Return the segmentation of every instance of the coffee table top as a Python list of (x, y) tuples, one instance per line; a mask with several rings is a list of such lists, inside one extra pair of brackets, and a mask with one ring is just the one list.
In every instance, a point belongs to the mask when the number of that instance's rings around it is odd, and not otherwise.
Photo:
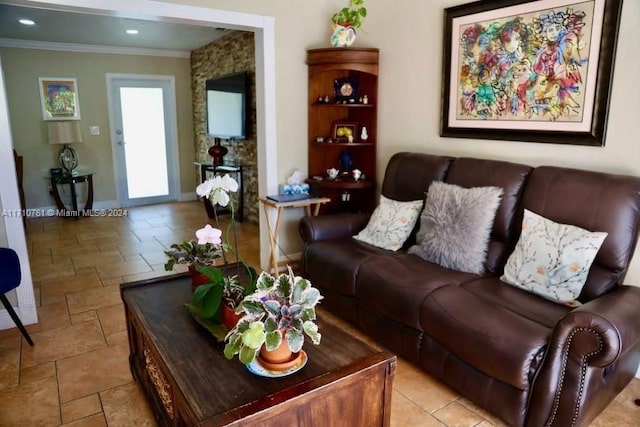
[(219, 421), (231, 421), (261, 410), (325, 385), (371, 366), (383, 363), (395, 358), (393, 354), (372, 347), (328, 321), (320, 315), (317, 321), (322, 338), (320, 345), (316, 346), (307, 340), (303, 348), (308, 356), (308, 362), (301, 370), (287, 377), (267, 378), (254, 375), (236, 358), (228, 361), (223, 355), (224, 343), (219, 343), (203, 328), (196, 323), (183, 304), (191, 300), (190, 278), (186, 273), (153, 279), (121, 284), (122, 298), (137, 316), (152, 343), (168, 369), (184, 399), (188, 399), (198, 420), (215, 418)]

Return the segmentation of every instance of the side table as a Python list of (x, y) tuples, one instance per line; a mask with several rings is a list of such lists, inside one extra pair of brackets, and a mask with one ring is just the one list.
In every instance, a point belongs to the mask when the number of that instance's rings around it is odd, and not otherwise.
[[(94, 173), (79, 173), (81, 174), (54, 176), (50, 177), (52, 192), (57, 208), (62, 211), (71, 213), (67, 216), (74, 216), (77, 220), (80, 216), (84, 216), (85, 212), (92, 210), (93, 202), (93, 178)], [(77, 194), (75, 183), (86, 182), (87, 184), (87, 197), (82, 211), (80, 211), (78, 207)], [(72, 209), (68, 209), (63, 203), (58, 190), (58, 185), (69, 185), (71, 194)]]
[[(243, 221), (244, 200), (243, 169), (243, 165), (216, 165), (197, 162), (193, 163), (199, 167), (199, 174), (200, 182), (204, 182), (207, 178), (207, 171), (214, 175), (217, 173), (226, 173), (235, 174), (238, 182), (238, 205), (236, 219), (239, 223)], [(228, 213), (227, 209), (214, 207), (206, 197), (204, 201), (206, 211), (209, 218), (214, 218), (215, 214), (214, 209), (217, 209), (217, 213)]]
[[(264, 197), (259, 200), (264, 206), (265, 214), (270, 236), (270, 254), (268, 272), (278, 273), (279, 265), (277, 254), (277, 250), (279, 246), (279, 232), (281, 215), (284, 209), (291, 208), (304, 208), (306, 216), (317, 216), (321, 205), (330, 202), (331, 198), (319, 197), (314, 197), (306, 199), (284, 202), (278, 202)], [(276, 210), (274, 227), (271, 226), (270, 219), (270, 212), (273, 208)]]

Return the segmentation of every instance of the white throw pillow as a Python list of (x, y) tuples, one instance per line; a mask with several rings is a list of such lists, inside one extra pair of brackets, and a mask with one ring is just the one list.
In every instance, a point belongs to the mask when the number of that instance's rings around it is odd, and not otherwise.
[(401, 248), (404, 243), (410, 235), (416, 223), (423, 204), (422, 200), (403, 202), (392, 200), (381, 195), (379, 204), (374, 211), (366, 227), (361, 232), (354, 236), (354, 238), (381, 248), (396, 251)]
[(490, 235), (503, 192), (501, 187), (486, 187), (464, 188), (460, 186), (441, 182), (433, 182), (429, 187), (425, 204), (420, 220), (420, 227), (417, 237), (417, 244), (411, 247), (408, 252), (419, 256), (426, 260), (454, 270), (478, 274), (483, 274)]
[(513, 252), (506, 263), (504, 273), (501, 280), (509, 284), (533, 293), (552, 301), (569, 305), (576, 305), (579, 296), (586, 282), (589, 270), (607, 234), (603, 232), (593, 232), (571, 225), (559, 224), (525, 209), (521, 235)]

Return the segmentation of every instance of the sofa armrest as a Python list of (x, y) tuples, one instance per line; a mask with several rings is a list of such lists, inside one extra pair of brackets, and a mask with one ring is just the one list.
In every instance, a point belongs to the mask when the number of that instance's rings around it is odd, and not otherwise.
[(370, 214), (338, 214), (314, 216), (306, 216), (301, 219), (299, 225), (299, 230), (302, 240), (306, 243), (322, 240), (338, 239), (355, 235), (366, 226), (370, 218)]
[(535, 379), (527, 421), (527, 425), (573, 426), (586, 425), (596, 416), (635, 375), (640, 357), (640, 317), (637, 312), (640, 305), (640, 288), (631, 286), (620, 286), (615, 290), (595, 299), (571, 311), (556, 326), (550, 339), (544, 361)]

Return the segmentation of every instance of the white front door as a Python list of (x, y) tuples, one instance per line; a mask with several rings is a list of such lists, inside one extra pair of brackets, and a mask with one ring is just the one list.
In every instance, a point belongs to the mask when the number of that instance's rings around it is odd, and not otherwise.
[(176, 161), (177, 157), (174, 77), (170, 76), (143, 76), (108, 74), (107, 80), (113, 149), (118, 200), (122, 206), (133, 206), (177, 200), (178, 185)]

